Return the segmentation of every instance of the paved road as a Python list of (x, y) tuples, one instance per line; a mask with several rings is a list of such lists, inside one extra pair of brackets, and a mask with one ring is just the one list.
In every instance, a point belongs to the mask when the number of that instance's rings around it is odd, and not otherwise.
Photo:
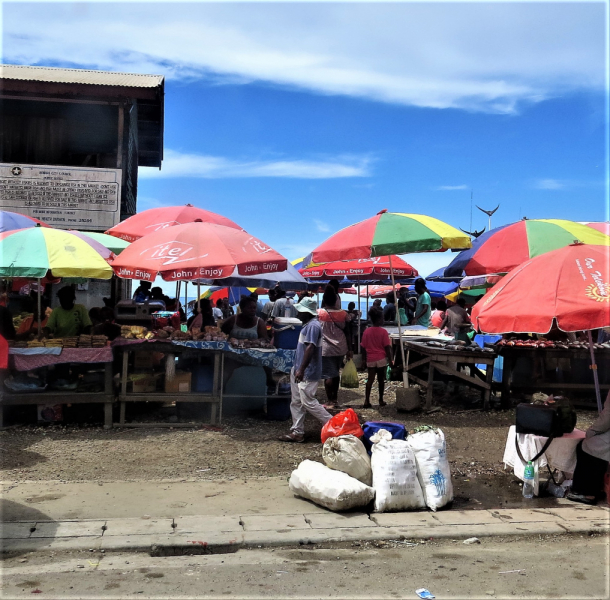
[(603, 535), (583, 536), (565, 536), (527, 538), (485, 538), (479, 545), (465, 545), (460, 541), (425, 542), (413, 545), (389, 543), (356, 543), (337, 548), (242, 550), (234, 554), (153, 558), (145, 554), (57, 553), (40, 553), (10, 558), (3, 562), (3, 598), (75, 598), (220, 597), (392, 598), (416, 598), (415, 589), (425, 586), (439, 598), (605, 598), (609, 597), (608, 578), (608, 537)]

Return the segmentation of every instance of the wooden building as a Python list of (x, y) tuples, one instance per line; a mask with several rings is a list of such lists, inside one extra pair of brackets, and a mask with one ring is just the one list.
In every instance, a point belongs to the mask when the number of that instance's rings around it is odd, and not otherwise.
[(59, 228), (103, 231), (136, 213), (138, 166), (161, 167), (163, 155), (164, 81), (162, 76), (29, 66), (0, 65), (0, 205), (3, 209), (28, 214)]

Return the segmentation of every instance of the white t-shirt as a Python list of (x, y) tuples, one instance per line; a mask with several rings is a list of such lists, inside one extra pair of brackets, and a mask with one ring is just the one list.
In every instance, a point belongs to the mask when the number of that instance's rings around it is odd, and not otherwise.
[(213, 310), (213, 315), (215, 319), (223, 319), (223, 315), (222, 310), (216, 307), (214, 307)]

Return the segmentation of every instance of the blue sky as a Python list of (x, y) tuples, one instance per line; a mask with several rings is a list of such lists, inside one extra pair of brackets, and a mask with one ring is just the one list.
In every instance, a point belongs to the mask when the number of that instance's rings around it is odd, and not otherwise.
[[(251, 2), (53, 3), (4, 2), (3, 10), (3, 62), (161, 74), (166, 76), (165, 158), (162, 170), (140, 168), (139, 209), (189, 202), (228, 216), (290, 258), (302, 256), (335, 231), (384, 209), (427, 214), (468, 230), (471, 223), (470, 194), (482, 208), (501, 207), (493, 218), (494, 226), (527, 218), (563, 218), (581, 221), (608, 220), (606, 52), (606, 2), (330, 3)], [(406, 257), (424, 275), (450, 261), (451, 253)], [(482, 230), (488, 219), (474, 207), (471, 227)]]

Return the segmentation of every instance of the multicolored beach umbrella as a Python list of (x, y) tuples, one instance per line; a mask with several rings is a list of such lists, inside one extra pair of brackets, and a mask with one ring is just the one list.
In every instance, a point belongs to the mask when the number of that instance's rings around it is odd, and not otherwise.
[(606, 221), (604, 222), (589, 222), (583, 223), (586, 225), (590, 227), (607, 235), (610, 235), (610, 222)]
[(74, 230), (69, 230), (70, 232), (86, 241), (92, 240), (106, 248), (116, 255), (120, 254), (123, 250), (129, 246), (131, 242), (112, 236), (97, 232), (82, 232)]
[(392, 213), (383, 210), (373, 217), (345, 228), (330, 237), (312, 252), (311, 260), (316, 263), (369, 258), (379, 256), (424, 252), (443, 251), (450, 249), (466, 249), (471, 247), (470, 237), (459, 230), (435, 218), (423, 215), (400, 213)]
[(54, 277), (76, 277), (102, 279), (111, 279), (113, 271), (104, 256), (110, 251), (93, 240), (86, 241), (67, 231), (39, 226), (0, 233), (0, 277), (44, 278), (49, 271)]
[(11, 231), (19, 229), (34, 227), (37, 225), (44, 227), (50, 227), (49, 225), (32, 217), (15, 212), (2, 210), (0, 213), (0, 233), (7, 231)]
[(532, 258), (577, 242), (600, 245), (610, 246), (610, 237), (584, 224), (566, 220), (525, 220), (493, 229), (472, 241), (472, 248), (460, 253), (445, 270), (445, 276), (480, 275), (507, 273), (517, 266)]

